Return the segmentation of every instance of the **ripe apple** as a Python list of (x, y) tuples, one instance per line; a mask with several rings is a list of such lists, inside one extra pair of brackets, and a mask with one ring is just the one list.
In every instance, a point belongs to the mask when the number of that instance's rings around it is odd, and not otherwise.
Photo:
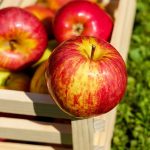
[(47, 85), (45, 79), (45, 71), (47, 67), (48, 63), (49, 62), (45, 61), (43, 63), (38, 66), (40, 67), (38, 67), (33, 75), (33, 76), (31, 80), (30, 87), (30, 92), (39, 93), (48, 94), (48, 90)]
[(4, 68), (8, 69), (12, 71), (16, 71), (24, 69), (39, 60), (47, 46), (47, 35), (45, 31), (44, 27), (40, 21), (34, 16), (30, 13), (21, 8), (15, 7), (8, 7), (0, 10), (0, 62), (0, 68)]
[(48, 45), (41, 58), (34, 64), (33, 64), (32, 68), (33, 66), (33, 68), (38, 66), (39, 65), (43, 62), (47, 60), (49, 57), (54, 48), (58, 45), (58, 43), (54, 38), (53, 40), (49, 40), (48, 43)]
[(61, 42), (70, 38), (77, 36), (93, 36), (97, 38), (102, 38), (105, 40), (109, 40), (110, 38), (113, 26), (113, 21), (111, 17), (102, 9), (95, 3), (94, 3), (87, 1), (73, 1), (68, 3), (60, 9), (59, 10), (55, 15), (53, 24), (54, 32), (55, 37), (58, 42)]
[(67, 3), (71, 1), (74, 1), (72, 0), (46, 0), (48, 7), (52, 9), (52, 10), (56, 12), (63, 6)]
[(30, 78), (27, 74), (19, 72), (15, 73), (16, 72), (4, 71), (0, 71), (0, 89), (7, 89), (14, 90), (25, 91), (29, 91), (30, 79)]
[(25, 7), (25, 11), (26, 10), (36, 16), (43, 24), (46, 30), (49, 37), (50, 38), (54, 37), (53, 36), (52, 27), (52, 20), (54, 16), (54, 12), (49, 8), (43, 5), (35, 4), (33, 5), (32, 5)]
[(87, 117), (99, 115), (107, 112), (114, 108), (121, 100), (125, 92), (127, 80), (127, 76), (126, 67), (124, 62), (121, 56), (117, 50), (110, 44), (102, 39), (98, 39), (94, 37), (84, 36), (79, 36), (72, 39), (66, 41), (61, 44), (53, 51), (49, 58), (49, 63), (46, 72), (46, 80), (50, 95), (62, 110), (71, 115), (77, 117)]

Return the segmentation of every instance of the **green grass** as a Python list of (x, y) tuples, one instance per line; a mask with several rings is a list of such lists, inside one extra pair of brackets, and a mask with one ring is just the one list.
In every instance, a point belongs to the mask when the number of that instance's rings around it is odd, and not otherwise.
[(150, 0), (137, 0), (137, 10), (133, 32), (131, 42), (130, 49), (128, 55), (127, 63), (128, 79), (127, 91), (121, 103), (119, 104), (117, 112), (117, 118), (115, 127), (114, 134), (112, 141), (112, 150), (150, 150)]

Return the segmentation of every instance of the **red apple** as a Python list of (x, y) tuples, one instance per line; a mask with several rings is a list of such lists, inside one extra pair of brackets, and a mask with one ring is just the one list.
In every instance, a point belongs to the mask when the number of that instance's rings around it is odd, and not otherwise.
[(35, 5), (31, 5), (27, 7), (25, 7), (25, 11), (26, 10), (34, 15), (41, 21), (42, 21), (43, 24), (46, 30), (48, 35), (50, 38), (53, 37), (52, 26), (52, 20), (54, 16), (54, 12), (49, 8), (43, 5), (33, 4)]
[(109, 40), (109, 38), (110, 38), (113, 26), (113, 21), (111, 17), (102, 9), (96, 4), (88, 1), (73, 1), (68, 3), (60, 9), (59, 10), (56, 14), (54, 18), (53, 26), (54, 30), (54, 34), (58, 42), (61, 42), (70, 38), (77, 36), (93, 36), (97, 38), (102, 38), (105, 40)]
[(14, 71), (24, 69), (39, 60), (42, 55), (44, 52), (47, 45), (47, 35), (43, 26), (41, 22), (34, 16), (30, 13), (21, 8), (15, 7), (6, 7), (8, 8), (1, 9), (0, 12), (0, 64), (0, 68), (5, 68)]
[(46, 80), (50, 95), (58, 105), (61, 109), (67, 113), (76, 117), (87, 117), (99, 115), (107, 112), (114, 108), (121, 100), (125, 92), (127, 80), (126, 66), (121, 56), (117, 50), (110, 44), (102, 39), (98, 39), (94, 37), (83, 36), (79, 36), (72, 39), (66, 41), (61, 44), (54, 50), (49, 58), (49, 63), (48, 67), (46, 71)]

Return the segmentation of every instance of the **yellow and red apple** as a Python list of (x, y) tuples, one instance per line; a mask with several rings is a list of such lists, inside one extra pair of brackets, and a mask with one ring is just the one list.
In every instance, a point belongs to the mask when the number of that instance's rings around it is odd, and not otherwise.
[(53, 13), (52, 9), (49, 8), (43, 5), (35, 4), (34, 5), (30, 5), (30, 6), (23, 8), (26, 10), (36, 16), (43, 24), (46, 30), (49, 37), (50, 38), (54, 37), (53, 36), (52, 24), (52, 20), (54, 16), (54, 11)]
[(46, 49), (40, 59), (34, 64), (32, 66), (34, 69), (36, 67), (48, 59), (50, 55), (53, 50), (58, 44), (58, 43), (54, 38), (53, 40), (49, 40), (48, 43), (48, 45)]
[(74, 1), (72, 0), (46, 0), (47, 4), (48, 7), (52, 9), (52, 10), (56, 12), (63, 6), (67, 3), (71, 1)]
[(30, 88), (30, 92), (36, 93), (40, 93), (47, 94), (48, 92), (47, 83), (46, 85), (45, 76), (45, 71), (48, 65), (48, 63), (49, 62), (45, 61), (41, 64), (40, 64), (33, 75), (32, 80), (31, 78)]
[(59, 107), (65, 112), (73, 116), (78, 117), (89, 117), (99, 115), (107, 112), (114, 108), (121, 100), (125, 92), (127, 80), (127, 76), (126, 67), (123, 59), (117, 50), (110, 44), (102, 39), (98, 39), (94, 37), (86, 36), (79, 36), (64, 42), (55, 48), (49, 58), (49, 62), (48, 66), (46, 70), (46, 80), (50, 95)]
[(47, 35), (43, 25), (37, 18), (30, 13), (21, 8), (15, 7), (8, 7), (0, 10), (0, 68), (4, 68), (12, 71), (16, 71), (24, 69), (28, 67), (38, 61), (44, 52), (47, 46)]
[(0, 89), (7, 89), (14, 90), (25, 91), (29, 91), (30, 79), (30, 78), (27, 74), (19, 72), (14, 73), (16, 72), (4, 71), (0, 71)]

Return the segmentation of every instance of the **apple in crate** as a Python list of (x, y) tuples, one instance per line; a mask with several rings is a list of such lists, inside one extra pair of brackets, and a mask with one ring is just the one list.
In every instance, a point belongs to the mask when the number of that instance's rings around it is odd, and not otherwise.
[(21, 8), (15, 7), (8, 7), (0, 10), (0, 68), (4, 68), (12, 71), (16, 71), (21, 70), (26, 68), (40, 59), (40, 58), (44, 52), (47, 45), (47, 35), (44, 28), (42, 23), (34, 16), (30, 13)]
[(45, 75), (45, 71), (47, 67), (48, 63), (49, 62), (45, 61), (41, 63), (37, 68), (34, 73), (30, 83), (30, 92), (37, 93), (49, 94), (48, 93), (48, 89), (46, 84)]
[(50, 38), (54, 37), (53, 36), (52, 24), (52, 20), (54, 16), (54, 12), (52, 11), (53, 10), (45, 6), (37, 4), (33, 4), (35, 5), (31, 5), (24, 8), (26, 10), (37, 17), (43, 24), (46, 30), (49, 37)]
[(30, 79), (30, 77), (26, 74), (22, 72), (16, 72), (4, 71), (0, 71), (0, 89), (18, 90), (19, 91), (29, 91)]
[(57, 12), (62, 6), (71, 1), (74, 1), (72, 0), (46, 0), (46, 2), (49, 8), (50, 8), (54, 11)]
[(125, 92), (127, 80), (127, 76), (126, 67), (124, 61), (118, 51), (110, 44), (102, 39), (98, 39), (94, 37), (86, 36), (79, 36), (68, 40), (56, 47), (49, 58), (49, 63), (46, 72), (46, 80), (48, 88), (50, 95), (62, 110), (67, 113), (73, 116), (78, 117), (84, 118), (85, 117), (96, 116), (107, 112), (114, 108), (121, 100)]
[(57, 41), (60, 42), (76, 36), (93, 36), (97, 38), (102, 38), (105, 40), (109, 40), (112, 32), (113, 25), (113, 21), (111, 17), (102, 9), (95, 3), (94, 3), (87, 1), (82, 1), (76, 0), (78, 1), (72, 1), (68, 3), (58, 10), (54, 18), (53, 26), (54, 30), (54, 34)]

